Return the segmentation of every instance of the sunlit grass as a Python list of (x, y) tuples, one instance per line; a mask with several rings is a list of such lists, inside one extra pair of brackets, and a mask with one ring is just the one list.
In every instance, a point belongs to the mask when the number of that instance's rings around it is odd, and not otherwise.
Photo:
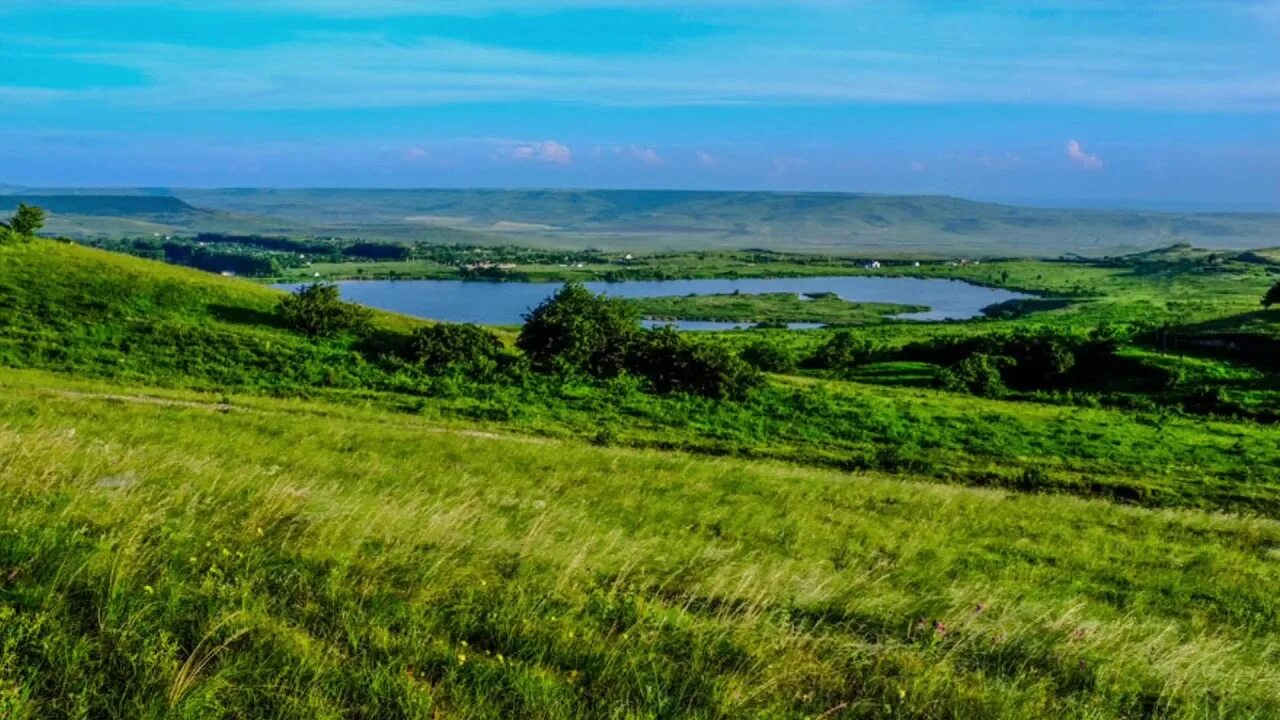
[(9, 503), (1, 512), (4, 623), (0, 675), (13, 690), (3, 697), (16, 714), (95, 713), (264, 716), (375, 715), (526, 716), (816, 714), (992, 717), (1142, 714), (1196, 717), (1279, 712), (1275, 596), (1280, 526), (1270, 521), (1191, 513), (1146, 511), (1060, 497), (1024, 496), (730, 461), (428, 430), (412, 421), (326, 420), (282, 402), (233, 412), (49, 395), (18, 389), (0, 403), (0, 480)]

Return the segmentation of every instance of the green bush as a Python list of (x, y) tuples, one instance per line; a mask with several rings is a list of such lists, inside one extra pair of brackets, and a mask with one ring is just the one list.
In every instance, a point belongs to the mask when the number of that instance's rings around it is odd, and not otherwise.
[(368, 330), (372, 316), (371, 311), (363, 307), (342, 301), (337, 286), (329, 283), (317, 283), (301, 287), (281, 300), (277, 307), (277, 313), (283, 323), (291, 329), (312, 337), (327, 337), (344, 334), (362, 334)]
[(798, 362), (797, 355), (793, 349), (780, 343), (767, 340), (758, 340), (743, 349), (741, 353), (741, 359), (762, 372), (784, 373), (795, 371)]
[(845, 330), (836, 333), (816, 351), (809, 363), (820, 369), (841, 370), (852, 368), (870, 362), (877, 350), (872, 343), (849, 330)]
[(593, 293), (578, 283), (570, 282), (525, 316), (526, 321), (517, 340), (517, 346), (524, 352), (535, 369), (542, 371), (575, 371), (599, 378), (613, 377), (624, 370), (630, 346), (639, 331), (637, 316), (626, 302)]
[(1002, 356), (993, 356), (982, 353), (975, 353), (948, 368), (944, 369), (940, 376), (940, 382), (947, 390), (966, 392), (976, 395), (995, 397), (1005, 394), (1006, 390), (1002, 376), (1002, 370), (1014, 364), (1012, 359)]
[(409, 346), (410, 358), (427, 370), (438, 372), (454, 367), (488, 371), (494, 370), (505, 353), (505, 349), (500, 339), (493, 333), (473, 324), (441, 323), (418, 328), (414, 333)]
[(1273, 305), (1280, 305), (1280, 282), (1278, 282), (1270, 288), (1262, 299), (1262, 305), (1269, 310)]
[(669, 326), (641, 334), (633, 344), (627, 365), (629, 370), (647, 379), (653, 390), (660, 393), (679, 392), (707, 397), (741, 399), (763, 382), (760, 373), (726, 348), (718, 345), (692, 342)]

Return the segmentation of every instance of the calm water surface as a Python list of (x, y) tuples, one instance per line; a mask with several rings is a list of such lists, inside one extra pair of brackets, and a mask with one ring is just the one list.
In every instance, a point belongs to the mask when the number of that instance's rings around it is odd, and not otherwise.
[[(588, 289), (617, 297), (632, 298), (696, 294), (818, 293), (831, 291), (848, 301), (924, 305), (929, 311), (899, 315), (901, 319), (928, 321), (975, 318), (989, 305), (1030, 296), (1006, 290), (987, 288), (956, 280), (889, 277), (830, 277), (668, 280), (584, 283)], [(559, 289), (562, 283), (482, 282), (454, 280), (370, 281), (338, 282), (343, 298), (368, 306), (424, 318), (452, 322), (469, 322), (488, 325), (517, 325), (523, 322), (522, 315)], [(749, 326), (745, 324), (688, 321), (656, 323), (688, 330), (718, 330)], [(796, 324), (792, 327), (818, 327), (811, 324)], [(280, 285), (287, 290), (298, 285)]]

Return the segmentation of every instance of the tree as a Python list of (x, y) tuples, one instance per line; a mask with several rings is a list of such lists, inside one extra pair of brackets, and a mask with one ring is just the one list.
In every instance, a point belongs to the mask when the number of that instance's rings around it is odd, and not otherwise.
[(836, 333), (822, 346), (815, 353), (812, 362), (818, 367), (826, 369), (844, 370), (869, 362), (876, 352), (873, 344), (851, 331), (845, 330)]
[(19, 203), (17, 210), (5, 225), (19, 236), (32, 236), (42, 228), (46, 217), (45, 211), (40, 207)]
[(776, 373), (787, 373), (795, 370), (797, 363), (797, 357), (795, 351), (779, 341), (759, 340), (744, 348), (741, 353), (741, 358), (749, 364), (762, 371)]
[(1269, 310), (1273, 305), (1280, 305), (1280, 282), (1278, 282), (1269, 289), (1262, 300), (1262, 305)]
[(597, 377), (612, 377), (624, 371), (629, 347), (639, 331), (637, 314), (623, 301), (592, 293), (579, 283), (570, 282), (525, 316), (525, 322), (516, 344), (526, 354), (534, 368), (543, 371), (573, 370)]
[(336, 284), (316, 283), (301, 288), (281, 299), (277, 307), (277, 313), (285, 324), (292, 329), (313, 337), (324, 337), (348, 333), (358, 334), (368, 329), (372, 315), (369, 310), (360, 306), (342, 301)]
[(761, 373), (727, 349), (719, 345), (691, 341), (669, 326), (642, 333), (633, 344), (628, 363), (628, 370), (646, 378), (653, 389), (660, 393), (680, 392), (720, 399), (729, 398), (740, 399), (763, 381)]
[(494, 333), (473, 324), (440, 323), (419, 328), (415, 331), (409, 347), (410, 356), (424, 368), (437, 372), (453, 367), (460, 367), (486, 372), (495, 368), (506, 351), (502, 342)]
[(1011, 359), (1003, 356), (994, 356), (983, 353), (976, 353), (943, 370), (939, 379), (942, 386), (949, 390), (983, 396), (997, 397), (1004, 394), (1006, 390), (1001, 371), (1015, 364)]

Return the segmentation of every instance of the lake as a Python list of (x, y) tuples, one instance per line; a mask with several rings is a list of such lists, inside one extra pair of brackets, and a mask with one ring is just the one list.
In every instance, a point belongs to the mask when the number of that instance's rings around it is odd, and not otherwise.
[[(835, 276), (827, 277), (665, 280), (584, 283), (590, 290), (617, 297), (632, 298), (698, 294), (822, 293), (831, 291), (847, 301), (924, 305), (931, 310), (895, 316), (900, 319), (923, 321), (957, 320), (980, 317), (982, 308), (1005, 301), (1030, 297), (1021, 293), (979, 286), (956, 280), (895, 277)], [(367, 306), (428, 319), (489, 325), (517, 325), (523, 322), (522, 315), (559, 289), (561, 283), (486, 282), (451, 280), (424, 280), (390, 281), (367, 280), (337, 282), (344, 299)], [(686, 330), (717, 330), (747, 327), (743, 324), (693, 321), (662, 323)], [(795, 324), (796, 328), (817, 327), (811, 324)], [(295, 289), (298, 285), (278, 285), (283, 289)]]

